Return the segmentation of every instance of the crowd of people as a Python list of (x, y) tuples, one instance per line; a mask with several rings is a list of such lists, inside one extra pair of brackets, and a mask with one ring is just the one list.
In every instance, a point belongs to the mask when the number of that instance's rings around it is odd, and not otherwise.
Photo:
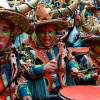
[(66, 87), (80, 85), (89, 85), (96, 86), (100, 85), (100, 67), (99, 69), (100, 61), (100, 35), (99, 37), (100, 30), (99, 25), (100, 15), (99, 11), (100, 3), (98, 0), (72, 0), (68, 1), (60, 0), (27, 0), (18, 5), (14, 4), (12, 8), (10, 4), (11, 1), (4, 0), (0, 0), (0, 100), (63, 100), (59, 95), (59, 90)]

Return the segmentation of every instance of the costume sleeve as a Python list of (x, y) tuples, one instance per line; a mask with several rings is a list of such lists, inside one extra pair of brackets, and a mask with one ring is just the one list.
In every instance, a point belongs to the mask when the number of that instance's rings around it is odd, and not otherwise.
[(92, 85), (96, 85), (96, 81), (94, 79), (93, 81), (92, 74), (94, 73), (90, 73), (88, 74), (87, 74), (84, 76), (85, 80), (87, 83), (87, 84)]
[(43, 71), (43, 69), (44, 65), (35, 65), (31, 67), (30, 66), (28, 74), (30, 75), (32, 79), (35, 79), (40, 78), (44, 76)]
[[(15, 88), (16, 88), (16, 91), (15, 94), (17, 96), (17, 98), (22, 99), (24, 96), (32, 96), (31, 93), (27, 85), (27, 80), (22, 76), (22, 74), (20, 74), (20, 76), (17, 78), (17, 82), (15, 82)], [(20, 73), (20, 72), (23, 68), (22, 66), (19, 66), (20, 63), (21, 54), (17, 52), (16, 52), (16, 56), (17, 56), (17, 70), (18, 71), (17, 74)], [(12, 59), (13, 62), (13, 59)], [(19, 66), (19, 67), (18, 66)]]
[(78, 69), (79, 70), (80, 69), (78, 63), (74, 60), (73, 60), (69, 62), (68, 67), (70, 71), (73, 67), (74, 67)]
[[(84, 85), (96, 85), (96, 81), (94, 80), (93, 80), (92, 76), (95, 71), (90, 71), (88, 72), (83, 74), (83, 76), (81, 76), (85, 79), (80, 78), (76, 78), (75, 80), (77, 84), (77, 85), (81, 85), (79, 84)], [(89, 63), (86, 61), (90, 61), (86, 58), (87, 56), (86, 55), (84, 56), (80, 59), (80, 65), (79, 63), (80, 69), (81, 70), (85, 70), (89, 68), (92, 68), (92, 66), (86, 63)]]
[(25, 84), (20, 84), (17, 89), (17, 93), (16, 93), (18, 98), (23, 98), (25, 96), (32, 96), (30, 91), (27, 85)]
[(78, 85), (97, 85), (96, 81), (94, 79), (93, 81), (92, 74), (93, 73), (89, 73), (89, 74), (84, 75), (81, 77), (77, 77), (74, 79), (77, 86)]

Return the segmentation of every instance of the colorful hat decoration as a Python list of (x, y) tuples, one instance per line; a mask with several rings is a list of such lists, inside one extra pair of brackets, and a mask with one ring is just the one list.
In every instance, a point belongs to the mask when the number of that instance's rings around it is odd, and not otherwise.
[[(78, 6), (80, 1), (81, 0), (74, 0), (74, 1), (71, 5), (66, 7), (67, 8), (61, 8), (57, 10), (56, 8), (56, 10), (52, 10), (51, 8), (47, 6), (43, 6), (37, 7), (37, 13), (36, 14), (40, 17), (38, 18), (42, 18), (40, 19), (36, 22), (34, 23), (30, 23), (29, 26), (28, 31), (27, 29), (26, 33), (31, 34), (34, 32), (34, 24), (37, 29), (38, 27), (43, 25), (46, 24), (56, 24), (57, 26), (57, 31), (62, 30), (60, 29), (64, 29), (68, 27), (68, 22), (64, 19), (62, 19), (58, 17), (60, 15), (58, 14), (64, 13), (64, 15), (68, 15), (69, 14), (74, 13), (74, 12)], [(40, 12), (46, 13), (41, 15), (40, 15)], [(39, 9), (42, 8), (43, 7), (43, 9)], [(42, 3), (41, 5), (43, 5)], [(59, 18), (56, 18), (57, 17)], [(54, 18), (56, 19), (53, 19)]]

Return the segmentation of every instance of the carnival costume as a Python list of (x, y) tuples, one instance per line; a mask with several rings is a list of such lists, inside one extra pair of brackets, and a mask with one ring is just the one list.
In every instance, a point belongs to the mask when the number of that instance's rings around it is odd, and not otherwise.
[[(27, 71), (24, 74), (24, 75), (28, 81), (27, 82), (26, 84), (20, 84), (18, 90), (17, 89), (17, 94), (18, 98), (21, 98), (27, 95), (31, 94), (33, 99), (33, 100), (40, 99), (44, 99), (54, 96), (52, 97), (56, 96), (53, 94), (57, 94), (59, 89), (65, 86), (66, 86), (66, 82), (65, 73), (66, 71), (64, 66), (63, 68), (63, 60), (64, 60), (62, 56), (59, 57), (57, 61), (57, 70), (63, 70), (62, 72), (54, 73), (49, 73), (44, 75), (43, 72), (43, 68), (46, 63), (50, 62), (50, 61), (55, 59), (59, 51), (60, 47), (59, 43), (54, 42), (53, 45), (50, 45), (50, 48), (44, 48), (44, 46), (36, 39), (33, 44), (26, 48), (25, 53), (26, 56), (21, 58), (25, 61), (24, 62), (32, 61), (30, 62), (35, 65), (31, 65), (30, 63), (30, 67), (28, 67), (26, 66)], [(59, 11), (57, 10), (53, 10), (53, 12), (50, 7), (50, 11), (47, 11), (48, 7), (47, 5), (46, 7), (42, 4), (38, 5), (37, 8), (36, 13), (38, 16), (39, 21), (32, 23), (29, 25), (29, 29), (25, 32), (31, 35), (34, 31), (35, 27), (36, 29), (40, 26), (51, 23), (56, 24), (57, 28), (57, 32), (58, 31), (67, 27), (68, 25), (69, 24), (65, 21), (61, 19), (50, 19), (51, 18), (50, 13), (52, 16), (52, 18), (60, 17), (59, 16), (59, 12), (64, 13), (66, 15), (70, 14), (70, 13), (74, 12), (74, 10), (78, 7), (75, 5), (79, 5), (80, 0), (75, 0), (72, 5), (68, 6), (69, 7), (59, 9)], [(20, 95), (19, 93), (24, 90), (23, 86), (27, 86), (26, 87), (27, 92), (23, 93), (23, 95)], [(64, 52), (60, 53), (63, 54), (63, 53)], [(54, 95), (49, 95), (52, 94)]]
[[(81, 77), (76, 77), (76, 78), (73, 78), (71, 77), (70, 72), (72, 67), (73, 68), (73, 64), (80, 72), (81, 70), (85, 70), (90, 68), (94, 68), (94, 66), (92, 65), (92, 63), (91, 63), (93, 61), (89, 62), (89, 58), (91, 57), (89, 55), (85, 55), (80, 59), (79, 66), (75, 66), (75, 63), (74, 62), (69, 62), (69, 66), (67, 71), (69, 72), (67, 73), (69, 76), (68, 76), (69, 78), (73, 79), (71, 80), (72, 82), (70, 82), (70, 80), (66, 80), (69, 81), (67, 82), (68, 83), (68, 86), (72, 86), (72, 85), (97, 85), (97, 82), (95, 80), (93, 80), (92, 76), (95, 71), (91, 71), (87, 73), (84, 73), (84, 74), (83, 73)], [(91, 65), (91, 66), (90, 65)], [(68, 73), (69, 73), (69, 74)], [(67, 79), (68, 79), (68, 78)], [(73, 81), (72, 80), (73, 80)]]
[[(0, 99), (3, 100), (11, 100), (15, 99), (14, 92), (15, 94), (15, 81), (14, 83), (13, 81), (18, 73), (18, 69), (19, 61), (20, 57), (18, 51), (17, 53), (16, 49), (12, 48), (12, 43), (8, 42), (6, 46), (4, 47), (3, 51), (0, 52)], [(3, 4), (1, 0), (0, 0), (0, 19), (2, 19), (7, 20), (11, 22), (10, 24), (10, 28), (12, 28), (12, 31), (10, 33), (10, 41), (12, 41), (15, 37), (19, 35), (23, 32), (28, 28), (28, 20), (25, 15), (19, 12), (12, 10), (11, 9), (7, 2), (8, 1), (3, 0)], [(0, 40), (2, 43), (2, 39)], [(2, 46), (3, 43), (0, 44)], [(4, 38), (2, 37), (4, 36), (0, 37), (1, 38)], [(9, 83), (13, 82), (12, 84)], [(5, 87), (10, 86), (7, 88)], [(2, 34), (1, 32), (0, 34)], [(4, 90), (6, 91), (3, 91)]]
[[(30, 56), (32, 56), (31, 61), (34, 65), (32, 67), (28, 67), (28, 73), (25, 74), (26, 78), (27, 79), (28, 79), (27, 85), (28, 85), (30, 92), (31, 90), (32, 97), (33, 99), (37, 99), (44, 98), (42, 99), (48, 98), (49, 98), (49, 99), (53, 97), (53, 98), (58, 96), (58, 92), (61, 88), (66, 86), (66, 71), (65, 66), (64, 59), (63, 59), (65, 55), (64, 56), (64, 52), (67, 50), (62, 49), (61, 56), (60, 55), (57, 61), (57, 72), (53, 73), (46, 73), (44, 76), (43, 72), (43, 68), (45, 65), (46, 64), (52, 60), (56, 60), (55, 59), (57, 56), (60, 48), (62, 47), (61, 44), (57, 43), (54, 40), (53, 44), (48, 47), (47, 48), (42, 45), (37, 38), (36, 38), (33, 44), (26, 48), (25, 52)], [(50, 20), (43, 20), (35, 23), (36, 27), (37, 28), (42, 25), (49, 24), (51, 24), (52, 23), (57, 25), (57, 30), (63, 29), (63, 28), (67, 26), (67, 22), (60, 19), (54, 19)], [(33, 22), (31, 25), (30, 23), (30, 27), (28, 31), (29, 32), (31, 32), (33, 26)], [(25, 60), (27, 61), (29, 59)], [(20, 84), (23, 85), (25, 84)], [(29, 57), (25, 57), (27, 58)]]

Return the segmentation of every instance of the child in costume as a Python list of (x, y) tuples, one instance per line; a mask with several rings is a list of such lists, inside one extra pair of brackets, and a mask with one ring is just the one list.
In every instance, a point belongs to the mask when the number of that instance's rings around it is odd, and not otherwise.
[[(52, 16), (54, 17), (60, 14), (59, 13), (58, 10), (52, 11), (50, 11), (50, 8), (47, 12), (48, 6), (47, 7), (47, 8), (42, 4), (43, 6), (40, 6), (37, 10), (38, 14), (37, 12), (38, 17), (40, 20), (34, 23), (31, 23), (29, 28), (28, 31), (25, 32), (31, 34), (35, 31), (34, 30), (36, 27), (35, 33), (36, 31), (36, 38), (34, 41), (34, 43), (27, 47), (25, 51), (25, 56), (27, 57), (23, 57), (24, 62), (23, 63), (25, 67), (26, 65), (26, 71), (24, 74), (24, 75), (28, 81), (27, 82), (26, 84), (20, 84), (17, 90), (17, 96), (18, 98), (22, 98), (22, 97), (19, 93), (24, 90), (23, 89), (23, 85), (27, 87), (26, 89), (30, 91), (29, 93), (31, 93), (32, 97), (33, 100), (42, 99), (56, 99), (60, 100), (61, 99), (58, 95), (58, 92), (61, 88), (66, 86), (66, 73), (64, 61), (64, 48), (62, 48), (63, 43), (62, 45), (61, 45), (55, 41), (56, 31), (58, 31), (67, 27), (68, 25), (67, 21), (66, 21), (59, 19), (50, 19), (50, 12), (56, 12), (52, 14), (54, 15)], [(73, 12), (77, 7), (76, 5), (80, 4), (78, 0), (75, 1), (77, 1), (75, 4), (75, 2), (70, 6), (69, 6), (66, 8), (61, 9), (59, 10), (64, 11), (65, 16), (66, 15)], [(75, 60), (74, 63), (78, 66), (77, 62)], [(23, 91), (23, 97), (24, 97), (25, 96)], [(60, 55), (59, 53), (60, 50)], [(43, 9), (41, 8), (43, 7)], [(35, 28), (34, 27), (35, 25)]]
[[(36, 64), (31, 67), (28, 67), (28, 71), (29, 72), (25, 73), (25, 76), (28, 80), (27, 84), (30, 91), (32, 95), (33, 100), (39, 99), (41, 98), (45, 99), (49, 97), (50, 97), (51, 98), (58, 97), (60, 99), (57, 94), (59, 89), (66, 86), (66, 80), (65, 75), (66, 77), (65, 70), (63, 56), (63, 47), (61, 53), (58, 59), (56, 60), (55, 60), (61, 47), (60, 44), (55, 42), (56, 29), (57, 30), (61, 29), (67, 26), (67, 22), (62, 20), (54, 19), (52, 20), (44, 20), (40, 22), (36, 22), (35, 24), (37, 28), (36, 29), (37, 38), (35, 40), (33, 44), (28, 47), (27, 47), (25, 52), (27, 53), (29, 52), (28, 56), (32, 56), (31, 61), (31, 63)], [(25, 85), (26, 84), (22, 84), (18, 87), (21, 88), (21, 86)], [(61, 23), (64, 26), (60, 27)], [(35, 26), (32, 24), (31, 28)], [(19, 92), (19, 88), (17, 92), (18, 94)], [(48, 94), (49, 91), (51, 95), (49, 96), (49, 92)], [(58, 71), (58, 72), (55, 71), (59, 70)], [(59, 71), (62, 70), (61, 72)], [(19, 96), (20, 98), (20, 95)]]
[[(27, 12), (23, 10), (22, 12), (22, 13), (20, 13), (16, 11), (12, 10), (11, 9), (8, 4), (6, 0), (0, 0), (0, 100), (14, 100), (15, 98), (14, 94), (15, 92), (15, 86), (14, 81), (11, 85), (7, 85), (9, 84), (13, 81), (18, 73), (19, 58), (19, 54), (17, 52), (13, 51), (10, 41), (11, 41), (17, 36), (24, 32), (28, 27), (29, 22), (25, 15), (23, 14), (21, 14)], [(27, 8), (28, 10), (30, 9), (29, 6), (26, 6), (25, 9)], [(7, 88), (5, 87), (10, 86)], [(3, 92), (1, 91), (6, 90)]]
[[(0, 8), (0, 87), (1, 85), (0, 91), (1, 91), (5, 88), (6, 84), (7, 86), (12, 79), (13, 81), (13, 79), (16, 75), (18, 70), (17, 68), (18, 64), (17, 66), (17, 60), (19, 60), (15, 57), (16, 55), (11, 49), (11, 47), (7, 44), (9, 44), (9, 40), (10, 40), (14, 39), (17, 35), (21, 34), (24, 30), (28, 28), (28, 21), (25, 16), (20, 13), (14, 11), (10, 11), (10, 9), (8, 10), (9, 9)], [(6, 100), (7, 99), (12, 100), (14, 97), (14, 86), (13, 84), (8, 88), (6, 89), (4, 93), (0, 95), (0, 99)]]
[[(36, 39), (35, 39), (33, 44), (32, 44), (28, 47), (27, 47), (25, 51), (26, 55), (28, 55), (24, 61), (28, 62), (30, 58), (32, 64), (34, 64), (35, 65), (31, 65), (29, 64), (30, 67), (25, 68), (28, 70), (24, 74), (27, 80), (28, 80), (27, 83), (26, 87), (28, 86), (30, 92), (31, 92), (33, 100), (39, 99), (40, 100), (41, 98), (44, 99), (56, 99), (60, 100), (61, 99), (58, 95), (58, 92), (61, 88), (66, 86), (66, 73), (64, 61), (64, 44), (58, 43), (55, 41), (56, 31), (66, 28), (68, 25), (69, 24), (65, 21), (60, 19), (51, 19), (47, 20), (43, 20), (33, 23), (31, 23), (29, 28), (27, 32), (25, 32), (30, 34), (33, 33), (34, 24), (35, 24), (36, 30), (35, 29), (36, 35)], [(18, 90), (17, 90), (18, 98), (22, 97), (18, 94), (20, 92), (19, 89), (21, 89), (23, 90), (22, 86), (26, 84), (20, 84)], [(59, 53), (60, 50), (60, 55)]]
[[(73, 68), (71, 64), (74, 64), (69, 62), (69, 68), (71, 75), (73, 78), (75, 83), (74, 86), (75, 84), (80, 85), (86, 85), (84, 84), (89, 85), (98, 85), (99, 83), (99, 75), (98, 71), (92, 70), (94, 71), (88, 71), (87, 73), (87, 71), (82, 74), (83, 75), (78, 74), (78, 71), (92, 68), (98, 68), (99, 62), (97, 59), (99, 58), (99, 36), (92, 36), (93, 34), (96, 35), (94, 34), (99, 34), (99, 27), (96, 27), (92, 26), (92, 27), (85, 22), (85, 11), (87, 10), (83, 10), (81, 14), (82, 17), (80, 22), (83, 28), (83, 30), (84, 30), (90, 35), (84, 36), (83, 37), (82, 43), (85, 44), (90, 44), (87, 46), (91, 48), (90, 49), (87, 55), (86, 53), (79, 61), (79, 66), (74, 67)], [(70, 57), (69, 59), (71, 60)]]

